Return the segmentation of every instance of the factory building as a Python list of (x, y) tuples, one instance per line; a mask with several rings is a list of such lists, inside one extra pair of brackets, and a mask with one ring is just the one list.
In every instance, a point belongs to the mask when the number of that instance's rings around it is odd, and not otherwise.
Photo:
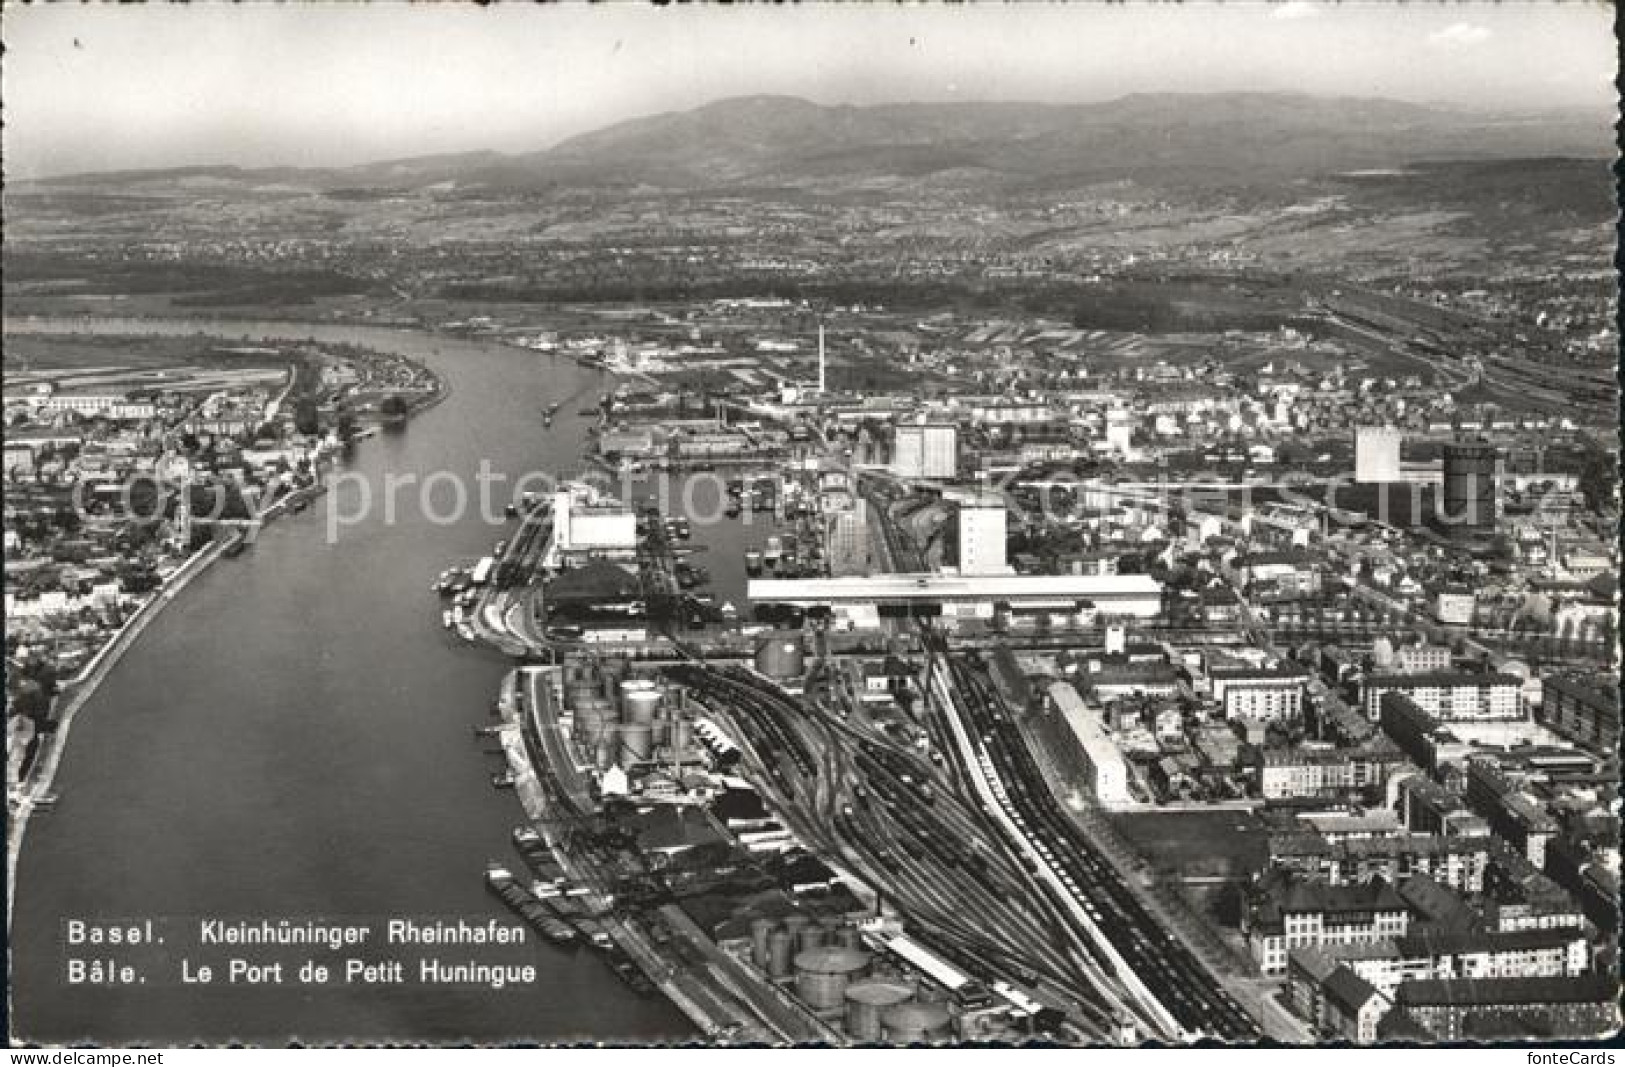
[(1359, 484), (1396, 483), (1404, 480), (1401, 468), (1401, 449), (1403, 437), (1401, 430), (1389, 427), (1360, 427), (1355, 430), (1355, 482)]
[(996, 604), (1016, 608), (1050, 608), (1054, 613), (1077, 614), (1087, 605), (1104, 617), (1156, 618), (1162, 611), (1162, 584), (1147, 575), (947, 575), (902, 573), (815, 579), (751, 579), (747, 595), (752, 602), (776, 602), (806, 607), (827, 606), (839, 613), (872, 616), (876, 607), (894, 611), (938, 612), (982, 619), (992, 618)]
[(38, 410), (45, 413), (71, 412), (84, 416), (93, 416), (116, 420), (150, 420), (156, 416), (156, 407), (151, 401), (132, 401), (124, 394), (59, 393), (43, 397), (37, 403)]
[(958, 446), (957, 427), (952, 424), (906, 423), (896, 427), (893, 457), (893, 472), (900, 477), (951, 479), (956, 477), (958, 469)]
[(555, 548), (561, 552), (602, 552), (621, 553), (635, 551), (637, 543), (636, 516), (632, 510), (620, 504), (600, 501), (588, 486), (565, 486), (554, 493), (552, 510)]
[(828, 530), (827, 535), (829, 567), (832, 575), (838, 577), (868, 574), (872, 562), (868, 521), (868, 502), (861, 497), (852, 499), (850, 508), (833, 511), (827, 518)]
[(1055, 682), (1048, 691), (1052, 707), (1064, 717), (1078, 745), (1089, 788), (1102, 805), (1109, 808), (1125, 806), (1134, 802), (1128, 786), (1129, 776), (1127, 764), (1118, 748), (1107, 735), (1096, 714), (1085, 704), (1075, 688), (1068, 682)]

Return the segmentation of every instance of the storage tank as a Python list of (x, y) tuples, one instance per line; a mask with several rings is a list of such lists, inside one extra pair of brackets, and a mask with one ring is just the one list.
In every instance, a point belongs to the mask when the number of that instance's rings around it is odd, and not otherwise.
[(810, 922), (810, 917), (799, 913), (793, 913), (784, 917), (783, 924), (786, 930), (794, 937), (798, 937), (800, 933)]
[(770, 678), (783, 679), (797, 679), (802, 677), (805, 671), (805, 648), (803, 634), (799, 631), (778, 631), (762, 637), (756, 644), (754, 662), (756, 670)]
[(654, 687), (627, 689), (630, 683), (623, 683), (624, 717), (627, 722), (652, 723), (661, 705), (662, 697), (661, 691)]
[(616, 682), (613, 690), (620, 705), (625, 709), (629, 695), (635, 692), (647, 691), (656, 688), (655, 683), (650, 679), (629, 676)]
[(843, 1008), (845, 1002), (845, 994), (850, 982), (860, 975), (870, 962), (870, 956), (866, 952), (833, 946), (824, 946), (801, 951), (795, 958), (798, 997), (811, 1008), (817, 1011)]
[[(856, 949), (861, 947), (861, 933), (855, 926), (843, 925), (834, 932), (833, 942), (843, 947)], [(830, 939), (826, 936), (826, 943), (831, 943)]]
[(660, 714), (655, 717), (652, 724), (654, 741), (657, 747), (671, 744), (672, 724), (670, 717), (664, 714)]
[(770, 939), (776, 925), (771, 918), (759, 917), (752, 920), (751, 925), (752, 949), (752, 960), (758, 968), (766, 972), (768, 968)]
[(894, 978), (869, 978), (851, 982), (845, 991), (846, 1011), (846, 1034), (852, 1041), (877, 1042), (882, 1041), (882, 1015), (886, 1010), (910, 1000), (915, 992), (909, 983)]
[(603, 692), (601, 686), (595, 681), (591, 679), (583, 679), (569, 682), (565, 688), (565, 702), (568, 707), (575, 709), (587, 704), (595, 703), (603, 698)]
[(675, 760), (679, 762), (687, 762), (691, 760), (694, 748), (692, 740), (692, 726), (688, 719), (676, 719), (672, 726), (672, 739), (671, 743)]
[(604, 738), (613, 734), (616, 721), (612, 708), (604, 701), (600, 699), (596, 703), (580, 706), (573, 711), (573, 734), (578, 745), (589, 748), (595, 746)]
[(770, 933), (768, 941), (768, 965), (767, 972), (770, 977), (778, 978), (787, 977), (792, 973), (792, 961), (794, 938), (792, 934), (785, 930), (777, 930)]
[(804, 952), (817, 948), (824, 943), (824, 932), (821, 926), (809, 923), (797, 930), (797, 952)]
[(1443, 477), (1438, 518), (1441, 524), (1452, 528), (1453, 532), (1493, 534), (1496, 527), (1496, 447), (1485, 439), (1454, 441), (1445, 446), (1443, 456)]
[(638, 723), (624, 723), (619, 726), (622, 744), (622, 754), (628, 761), (649, 761), (653, 754), (653, 733), (651, 725)]
[(596, 749), (596, 767), (601, 772), (607, 771), (616, 764), (617, 744), (614, 736), (607, 736), (598, 742)]
[(938, 1043), (948, 1040), (951, 1035), (951, 1014), (946, 1005), (915, 1000), (899, 1004), (884, 1010), (881, 1016), (883, 1040), (893, 1044)]

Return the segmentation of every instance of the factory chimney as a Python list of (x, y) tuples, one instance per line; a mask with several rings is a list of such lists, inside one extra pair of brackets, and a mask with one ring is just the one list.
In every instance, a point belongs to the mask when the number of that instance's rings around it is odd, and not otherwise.
[(818, 328), (818, 342), (819, 370), (818, 389), (821, 396), (826, 390), (826, 367), (825, 334), (824, 326), (820, 324)]

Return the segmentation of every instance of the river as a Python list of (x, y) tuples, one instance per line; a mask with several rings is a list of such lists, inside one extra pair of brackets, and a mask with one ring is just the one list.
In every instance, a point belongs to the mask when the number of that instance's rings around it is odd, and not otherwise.
[[(473, 735), (508, 664), (502, 657), (459, 644), (443, 630), (429, 583), (448, 562), (484, 554), (505, 529), (472, 513), (448, 523), (449, 491), (422, 500), (415, 485), (396, 493), (393, 517), (382, 506), (386, 477), (452, 471), (472, 488), (482, 460), (506, 475), (576, 470), (584, 425), (576, 411), (614, 383), (607, 376), (563, 360), (492, 343), (386, 329), (327, 325), (97, 320), (94, 324), (18, 322), (16, 328), (316, 339), (394, 351), (425, 362), (452, 387), (449, 398), (396, 432), (359, 442), (339, 471), (360, 476), (376, 506), (328, 540), (329, 509), (357, 516), (361, 483), (350, 484), (266, 528), (253, 549), (202, 574), (146, 631), (79, 713), (56, 780), (56, 810), (34, 815), (19, 863), (12, 932), (12, 1032), (17, 1040), (114, 1044), (345, 1042), (478, 1043), (687, 1040), (695, 1031), (670, 1003), (633, 994), (595, 956), (532, 943), (517, 951), (539, 971), (537, 982), (493, 989), (434, 985), (180, 984), (176, 943), (159, 950), (137, 986), (68, 985), (64, 933), (68, 921), (159, 918), (168, 933), (182, 936), (202, 918), (372, 921), (407, 916), (483, 921), (508, 915), (484, 890), (481, 874), (490, 858), (516, 863), (507, 835), (521, 815), (515, 800), (488, 783), (499, 763)], [(552, 401), (564, 402), (550, 429), (541, 426), (541, 410)]]

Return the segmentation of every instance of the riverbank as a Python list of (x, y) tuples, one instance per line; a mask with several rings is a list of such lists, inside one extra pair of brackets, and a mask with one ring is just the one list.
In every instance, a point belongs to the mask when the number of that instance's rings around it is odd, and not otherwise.
[[(285, 493), (247, 526), (196, 551), (184, 561), (61, 688), (52, 711), (55, 728), (40, 738), (38, 748), (22, 779), (7, 793), (8, 820), (6, 882), (6, 920), (8, 933), (11, 927), (18, 861), (32, 815), (43, 807), (41, 800), (49, 796), (76, 717), (115, 666), (157, 616), (202, 573), (224, 556), (233, 555), (245, 545), (252, 545), (261, 527), (292, 510), (297, 510), (328, 491), (325, 481)], [(445, 378), (424, 368), (435, 383), (435, 391), (410, 405), (403, 422), (441, 403), (451, 391)], [(319, 453), (317, 462), (330, 458), (331, 453)], [(343, 445), (331, 448), (335, 454)]]
[[(693, 1041), (697, 1030), (667, 999), (630, 990), (597, 956), (533, 946), (538, 981), (489, 990), (424, 984), (260, 987), (201, 995), (163, 965), (140, 987), (66, 986), (62, 981), (63, 921), (74, 917), (227, 915), (258, 920), (344, 915), (463, 917), (478, 924), (507, 914), (478, 877), (494, 856), (507, 854), (518, 810), (512, 791), (491, 789), (492, 755), (468, 737), (509, 663), (498, 655), (471, 652), (424, 611), (425, 589), (450, 559), (476, 560), (513, 525), (471, 509), (450, 522), (418, 493), (400, 493), (395, 513), (359, 508), (341, 538), (323, 538), (323, 510), (351, 503), (337, 474), (327, 501), (266, 529), (240, 567), (215, 567), (185, 591), (181, 608), (148, 628), (78, 717), (55, 784), (64, 799), (29, 834), (17, 869), (11, 952), (13, 1035), (49, 1044), (286, 1044), (292, 1028), (304, 1042), (454, 1045)], [(379, 432), (342, 458), (343, 477), (377, 488), (390, 476), (479, 470), (482, 462), (512, 481), (533, 470), (567, 470), (578, 461), (578, 422), (562, 416), (551, 433), (537, 431), (538, 412), (569, 397), (602, 394), (610, 380), (567, 361), (542, 360), (495, 343), (463, 341), (399, 329), (349, 329), (319, 323), (202, 325), (215, 335), (358, 345), (417, 359), (452, 386), (447, 402), (411, 421), (410, 432)], [(109, 334), (193, 334), (198, 323), (119, 320), (90, 327)], [(107, 872), (117, 870), (117, 910), (109, 912)], [(416, 970), (411, 952), (386, 951)]]
[(10, 827), (7, 844), (7, 930), (11, 926), (17, 864), (31, 816), (52, 787), (77, 714), (121, 658), (165, 607), (244, 535), (240, 533), (229, 539), (212, 542), (191, 555), (152, 595), (66, 685), (57, 698), (63, 702), (56, 715), (56, 728), (43, 740), (17, 796), (7, 798)]

